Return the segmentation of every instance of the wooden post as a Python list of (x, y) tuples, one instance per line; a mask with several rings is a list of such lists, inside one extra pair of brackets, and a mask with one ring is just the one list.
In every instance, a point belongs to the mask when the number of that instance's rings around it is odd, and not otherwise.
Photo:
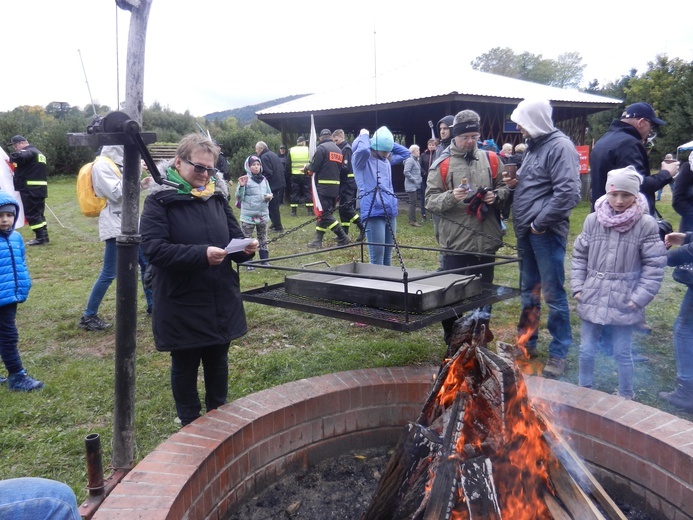
[(142, 127), (142, 115), (144, 107), (143, 99), (144, 85), (144, 69), (147, 26), (152, 0), (117, 0), (117, 5), (121, 8), (131, 12), (128, 39), (127, 64), (126, 71), (126, 91), (124, 111)]

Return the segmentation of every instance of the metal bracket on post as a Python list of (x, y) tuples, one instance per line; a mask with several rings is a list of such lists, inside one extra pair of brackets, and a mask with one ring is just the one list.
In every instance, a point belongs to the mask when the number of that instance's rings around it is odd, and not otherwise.
[(103, 495), (91, 496), (84, 506), (92, 514), (111, 490), (113, 483), (120, 480), (134, 466), (134, 424), (136, 333), (138, 248), (141, 238), (139, 234), (140, 166), (141, 153), (154, 179), (159, 173), (145, 145), (156, 141), (156, 133), (141, 133), (139, 124), (122, 112), (113, 112), (103, 117), (96, 117), (85, 134), (68, 134), (68, 144), (73, 146), (124, 145), (123, 176), (123, 195), (121, 233), (116, 240), (118, 245), (116, 299), (116, 339), (114, 379), (114, 413), (112, 466), (115, 471), (106, 481)]

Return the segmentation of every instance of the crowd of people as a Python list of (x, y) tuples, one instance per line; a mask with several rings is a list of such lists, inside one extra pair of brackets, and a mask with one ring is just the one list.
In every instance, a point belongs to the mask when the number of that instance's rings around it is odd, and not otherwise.
[[(144, 182), (149, 191), (141, 216), (141, 268), (149, 273), (145, 290), (156, 349), (171, 355), (171, 387), (179, 421), (185, 426), (202, 415), (203, 407), (197, 388), (198, 370), (203, 367), (206, 412), (227, 402), (229, 343), (247, 332), (238, 274), (231, 263), (251, 260), (258, 251), (261, 261), (269, 262), (268, 232), (284, 232), (280, 211), (286, 189), (292, 217), (302, 208), (317, 220), (314, 238), (307, 246), (321, 249), (326, 232), (334, 233), (337, 245), (350, 244), (349, 228), (358, 228), (357, 240), (367, 240), (370, 263), (390, 266), (396, 238), (399, 201), (393, 185), (392, 165), (402, 163), (409, 225), (419, 227), (431, 217), (439, 250), (439, 269), (478, 275), (486, 284), (494, 281), (494, 256), (503, 244), (507, 221), (512, 216), (519, 257), (521, 308), (517, 326), (516, 357), (537, 357), (542, 301), (548, 308), (548, 356), (542, 374), (554, 378), (564, 374), (573, 340), (568, 297), (573, 297), (581, 322), (578, 385), (593, 387), (596, 354), (606, 345), (616, 361), (619, 379), (617, 394), (627, 399), (634, 398), (632, 334), (646, 326), (645, 308), (658, 294), (666, 266), (693, 264), (693, 175), (690, 161), (664, 160), (652, 174), (646, 144), (658, 127), (666, 124), (647, 103), (630, 104), (593, 148), (591, 155), (591, 211), (574, 243), (567, 291), (565, 265), (571, 211), (581, 201), (578, 156), (573, 142), (553, 124), (551, 103), (543, 99), (521, 101), (511, 115), (524, 142), (497, 147), (490, 140), (482, 141), (483, 122), (477, 111), (465, 110), (439, 119), (438, 137), (429, 139), (422, 154), (418, 145), (402, 146), (387, 127), (364, 129), (350, 143), (343, 130), (322, 129), (316, 151), (311, 157), (303, 135), (292, 148), (273, 153), (262, 140), (244, 163), (244, 175), (238, 177), (235, 198), (239, 216), (234, 215), (228, 177), (219, 172), (220, 147), (207, 136), (192, 133), (181, 140), (174, 159), (162, 165), (159, 172), (169, 183)], [(12, 391), (34, 391), (45, 385), (27, 374), (18, 351), (17, 304), (26, 300), (31, 285), (22, 237), (14, 228), (20, 205), (11, 195), (0, 192), (0, 352), (8, 375), (0, 379)], [(110, 327), (98, 314), (100, 303), (115, 277), (116, 238), (121, 231), (123, 146), (104, 146), (92, 169), (94, 192), (107, 200), (99, 218), (99, 237), (104, 243), (104, 261), (78, 326), (89, 332)], [(49, 244), (45, 215), (45, 157), (21, 135), (11, 138), (16, 185), (34, 237), (30, 246)], [(693, 290), (688, 286), (673, 328), (677, 377), (674, 390), (660, 393), (662, 400), (693, 413)], [(671, 183), (674, 209), (681, 215), (679, 231), (662, 238), (656, 218), (657, 192)], [(484, 343), (492, 338), (489, 329), (492, 307), (479, 308)], [(454, 319), (443, 321), (444, 339), (448, 343)]]

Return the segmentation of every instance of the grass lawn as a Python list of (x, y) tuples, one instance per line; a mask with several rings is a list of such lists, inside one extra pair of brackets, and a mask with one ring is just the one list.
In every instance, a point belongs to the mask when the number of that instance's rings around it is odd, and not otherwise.
[[(47, 217), (51, 242), (48, 246), (26, 248), (33, 285), (28, 301), (18, 307), (19, 349), (29, 374), (46, 382), (45, 391), (21, 395), (0, 387), (0, 478), (39, 476), (65, 481), (75, 490), (79, 501), (87, 497), (84, 437), (91, 433), (100, 433), (105, 467), (111, 458), (115, 332), (83, 332), (76, 325), (101, 266), (103, 247), (98, 240), (97, 220), (81, 216), (76, 199), (74, 178), (50, 179)], [(369, 327), (354, 327), (350, 322), (251, 303), (246, 304), (250, 333), (230, 346), (230, 400), (285, 382), (342, 370), (387, 366), (439, 363), (445, 350), (438, 324), (410, 334)], [(137, 462), (178, 429), (169, 383), (169, 355), (156, 352), (141, 290), (138, 294), (135, 453)], [(658, 390), (671, 389), (675, 376), (672, 340), (672, 327), (685, 287), (673, 281), (669, 268), (661, 292), (647, 310), (648, 321), (655, 331), (649, 336), (635, 335), (635, 350), (650, 357), (650, 362), (636, 365), (635, 380), (636, 400), (691, 420), (693, 416), (677, 411), (656, 398)], [(495, 304), (492, 327), (497, 339), (512, 342), (520, 307), (519, 298)], [(408, 226), (406, 211), (398, 215), (398, 240), (405, 245), (436, 246), (430, 221), (420, 228)], [(270, 244), (270, 257), (305, 251), (305, 245), (315, 234), (312, 223)], [(241, 271), (242, 290), (282, 281), (284, 272), (259, 268), (252, 272)], [(618, 384), (613, 358), (599, 357), (596, 389), (612, 393)], [(404, 249), (402, 253), (405, 267), (436, 269), (437, 253)], [(517, 264), (497, 268), (496, 283), (517, 287)], [(115, 318), (115, 287), (110, 288), (99, 312), (111, 324)], [(583, 202), (573, 213), (569, 250), (589, 209)], [(677, 228), (679, 217), (671, 208), (669, 189), (657, 207)], [(356, 247), (329, 254), (330, 265), (348, 262), (358, 255)], [(288, 205), (281, 206), (285, 229), (301, 225), (309, 219), (305, 214), (290, 218)], [(571, 348), (569, 369), (561, 380), (577, 383), (577, 346)], [(549, 337), (543, 320), (539, 339), (543, 356), (530, 366), (535, 370), (542, 368)], [(502, 254), (513, 254), (514, 236), (510, 227)], [(579, 319), (573, 312), (572, 319), (575, 344), (579, 339)], [(26, 241), (32, 234), (26, 227), (20, 230)], [(313, 261), (311, 256), (299, 261)]]

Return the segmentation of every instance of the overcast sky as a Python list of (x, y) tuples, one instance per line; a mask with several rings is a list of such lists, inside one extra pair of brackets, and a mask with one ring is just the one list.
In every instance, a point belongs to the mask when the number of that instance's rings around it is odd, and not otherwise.
[[(526, 51), (554, 59), (564, 52), (578, 51), (586, 65), (584, 84), (595, 78), (603, 84), (617, 79), (634, 68), (642, 72), (658, 53), (693, 61), (693, 30), (678, 22), (681, 2), (672, 0), (654, 2), (611, 0), (582, 0), (569, 4), (546, 0), (502, 1), (489, 4), (458, 1), (388, 2), (381, 0), (324, 1), (308, 0), (297, 2), (226, 0), (153, 0), (147, 34), (144, 99), (147, 106), (156, 101), (166, 108), (199, 116), (291, 95), (329, 90), (332, 85), (350, 83), (393, 68), (410, 67), (412, 82), (433, 81), (449, 67), (467, 66), (476, 57), (494, 47), (510, 47), (517, 53)], [(22, 105), (46, 105), (54, 100), (82, 107), (90, 102), (88, 84), (95, 103), (115, 107), (124, 100), (129, 13), (115, 8), (114, 0), (23, 0), (6, 7), (0, 39), (6, 57), (0, 99), (0, 112)], [(118, 94), (118, 68), (121, 86)]]

